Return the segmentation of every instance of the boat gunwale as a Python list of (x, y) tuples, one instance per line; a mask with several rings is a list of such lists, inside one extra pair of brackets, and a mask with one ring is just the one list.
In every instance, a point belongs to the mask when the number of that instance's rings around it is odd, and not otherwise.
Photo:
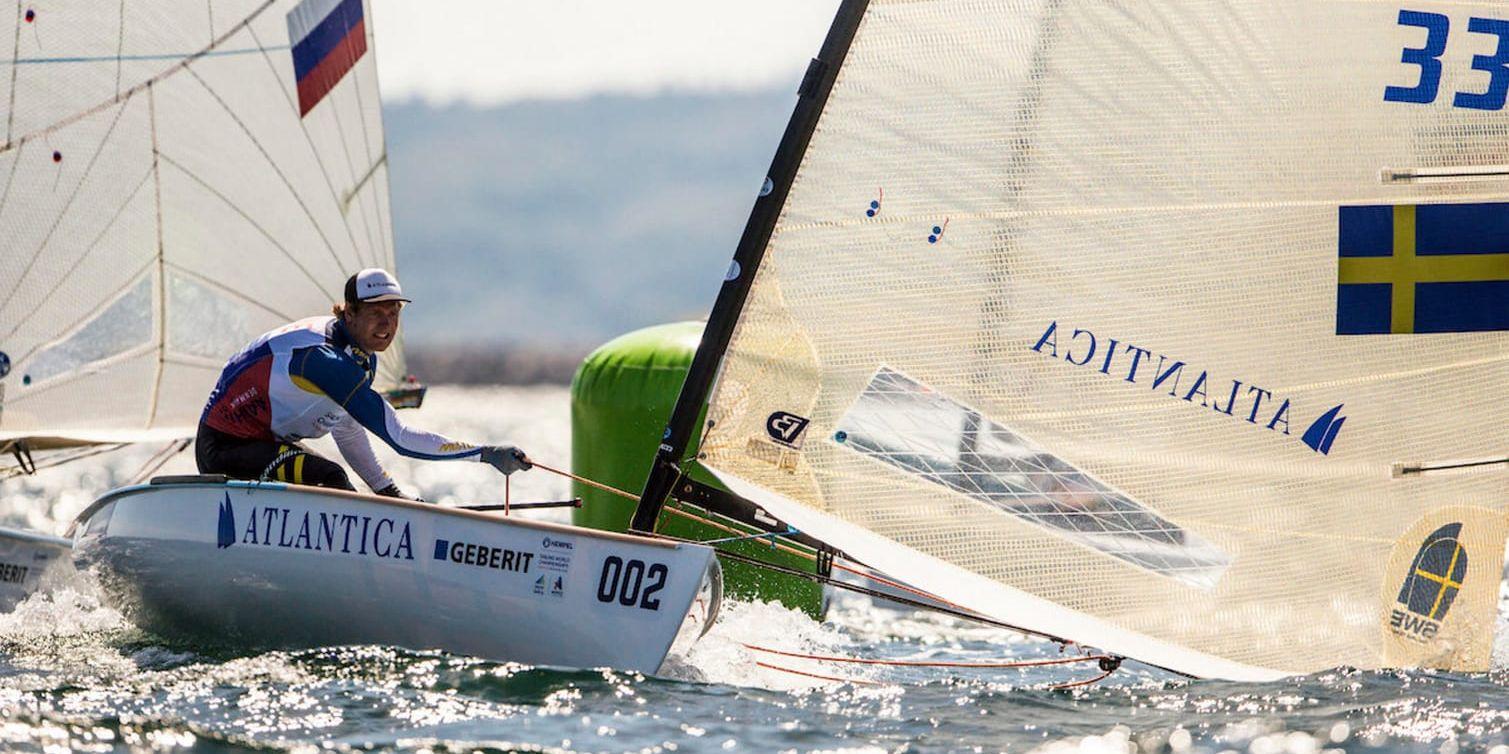
[(433, 513), (486, 522), (512, 524), (547, 532), (592, 537), (606, 540), (647, 545), (665, 549), (677, 549), (684, 545), (702, 546), (652, 537), (594, 529), (572, 525), (510, 516), (490, 515), (489, 513), (430, 503), (393, 498), (351, 491), (279, 482), (262, 482), (239, 480), (179, 482), (164, 484), (136, 484), (110, 490), (93, 502), (76, 516), (70, 524), (64, 537), (70, 541), (80, 524), (110, 502), (152, 490), (191, 488), (238, 489), (290, 491), (317, 496), (338, 497), (395, 508)]

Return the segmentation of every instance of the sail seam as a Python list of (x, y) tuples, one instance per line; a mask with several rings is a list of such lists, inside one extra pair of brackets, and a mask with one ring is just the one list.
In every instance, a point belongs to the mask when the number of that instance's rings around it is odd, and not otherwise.
[(115, 87), (116, 95), (120, 96), (120, 86), (122, 77), (124, 40), (125, 32), (124, 28), (125, 22), (125, 4), (126, 0), (120, 0), (118, 8), (118, 21), (117, 48), (115, 57), (116, 67), (116, 76)]
[[(19, 41), (21, 33), (24, 0), (17, 0), (12, 62), (8, 96), (7, 121), (5, 147), (9, 147), (11, 140), (15, 110), (16, 82), (18, 69), (17, 62), (20, 58)], [(0, 153), (4, 152), (5, 148), (0, 148)], [(0, 203), (1, 208), (4, 203)]]
[(167, 294), (167, 282), (164, 262), (165, 254), (163, 239), (163, 213), (160, 172), (160, 156), (155, 107), (155, 90), (149, 86), (147, 90), (152, 153), (152, 163), (151, 172), (154, 186), (157, 276), (157, 349), (158, 361), (146, 426), (150, 428), (155, 422), (160, 402), (163, 375), (166, 367), (164, 359), (167, 348), (167, 321), (169, 314), (166, 300)]
[[(393, 243), (389, 236), (389, 222), (383, 222), (383, 208), (390, 199), (388, 195), (388, 185), (384, 184), (385, 191), (380, 197), (377, 192), (373, 192), (374, 210), (379, 219), (378, 228), (378, 236), (381, 244), (382, 258), (388, 260), (396, 260)], [(377, 101), (376, 106), (377, 112), (382, 112), (381, 75), (375, 64), (372, 68), (372, 74)], [(387, 155), (385, 132), (385, 127), (380, 135), (379, 145), (381, 154), (379, 161), (382, 165), (386, 165)], [(375, 25), (369, 22), (366, 27), (367, 32), (372, 38), (372, 46), (375, 47)], [(358, 88), (359, 104), (365, 112), (364, 100), (360, 99), (360, 89)], [(372, 151), (369, 140), (367, 144), (368, 159), (371, 159)], [(368, 140), (364, 120), (363, 140)], [(375, 174), (379, 163), (375, 163), (371, 172)], [(387, 215), (391, 218), (391, 212)]]
[[(338, 136), (341, 146), (341, 152), (347, 163), (349, 179), (355, 184), (359, 179), (356, 173), (355, 163), (352, 159), (350, 145), (340, 113), (340, 106), (326, 107), (336, 124), (335, 132)], [(356, 241), (348, 213), (350, 206), (344, 191), (337, 193), (332, 182), (331, 190), (335, 198), (357, 258), (357, 263), (363, 267), (380, 265), (373, 264), (369, 265)], [(373, 244), (364, 207), (357, 205), (361, 212), (368, 248)], [(355, 66), (350, 73), (353, 89), (357, 86)]]
[(195, 173), (173, 159), (170, 155), (163, 153), (161, 157), (162, 162), (179, 170), (204, 188), (242, 217), (287, 258), (304, 276), (312, 284), (324, 295), (325, 289), (308, 269), (304, 267), (296, 257), (284, 247), (260, 224), (220, 191)]
[(135, 270), (126, 278), (127, 282), (110, 292), (108, 296), (103, 297), (99, 306), (86, 312), (59, 331), (59, 335), (48, 341), (36, 344), (13, 362), (18, 365), (24, 363), (35, 354), (70, 337), (91, 320), (101, 311), (120, 298), (136, 285), (144, 273), (154, 264), (150, 261)]
[[(265, 10), (273, 5), (276, 0), (267, 0), (223, 36), (214, 41), (207, 47), (190, 55), (162, 72), (90, 108), (82, 110), (44, 127), (24, 135), (18, 139), (13, 139), (8, 122), (6, 143), (0, 146), (0, 154), (19, 147), (27, 142), (52, 133), (129, 99), (138, 92), (183, 70), (193, 61), (211, 54), (214, 48), (245, 27)], [(20, 61), (17, 57), (13, 62), (12, 73), (11, 116), (14, 112), (14, 92), (15, 64)]]
[[(71, 266), (60, 276), (58, 280), (41, 298), (45, 300), (49, 299), (71, 279), (73, 273), (91, 254), (109, 232), (114, 228), (116, 223), (139, 194), (153, 174), (148, 170), (136, 186), (106, 224)], [(37, 315), (40, 309), (34, 308), (17, 321), (6, 335), (7, 338), (29, 322)]]
[[(351, 190), (351, 197), (356, 198), (376, 171), (378, 167), (386, 162), (387, 155), (385, 150), (374, 160), (368, 128), (368, 120), (363, 116), (359, 122), (366, 160), (370, 166), (366, 173)], [(354, 67), (351, 73), (353, 80), (353, 88), (358, 106), (358, 112), (367, 113), (362, 92), (359, 69)], [(367, 232), (369, 244), (374, 244), (372, 252), (376, 255), (381, 247), (376, 246), (371, 236), (370, 220), (363, 205), (362, 210), (364, 223), (368, 223)], [(379, 239), (385, 239), (380, 230), (381, 212), (374, 201), (374, 213), (379, 217)], [(366, 32), (374, 40), (368, 45), (375, 48), (375, 33), (369, 25)]]
[[(213, 288), (228, 296), (238, 299), (256, 306), (282, 320), (292, 320), (300, 318), (273, 308), (260, 301), (201, 274), (176, 263), (168, 261), (166, 267), (177, 273), (193, 279), (199, 283)], [(172, 161), (164, 155), (164, 160)]]
[(128, 101), (122, 103), (110, 125), (94, 151), (68, 198), (53, 219), (52, 223), (43, 239), (31, 256), (28, 262), (4, 296), (5, 300), (9, 301), (32, 270), (43, 252), (46, 248), (91, 175), (93, 168), (113, 135), (129, 103)]
[[(299, 127), (305, 138), (305, 142), (319, 167), (320, 173), (326, 184), (327, 190), (335, 207), (342, 218), (342, 224), (346, 226), (347, 235), (357, 259), (358, 265), (363, 263), (361, 251), (349, 224), (346, 220), (344, 204), (339, 193), (336, 189), (320, 152), (315, 146), (304, 120), (304, 116), (298, 114), (300, 110), (298, 104), (289, 96), (289, 92), (282, 84), (282, 79), (278, 76), (276, 68), (256, 32), (251, 28), (250, 32), (253, 39), (264, 51), (262, 56), (279, 89), (283, 94), (291, 112), (296, 114)], [(337, 125), (336, 132), (339, 134), (344, 146), (344, 135), (341, 131), (338, 114), (336, 118)], [(337, 257), (337, 264), (342, 274), (348, 272)], [(331, 250), (332, 256), (336, 255), (327, 238), (326, 243)], [(327, 110), (338, 113), (339, 107), (331, 107)], [(319, 230), (317, 223), (315, 228)], [(320, 231), (323, 239), (323, 231)], [(354, 171), (354, 167), (349, 168)]]

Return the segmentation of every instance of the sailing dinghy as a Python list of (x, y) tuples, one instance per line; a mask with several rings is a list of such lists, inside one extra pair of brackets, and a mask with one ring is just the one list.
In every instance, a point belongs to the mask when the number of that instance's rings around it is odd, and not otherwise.
[[(668, 499), (721, 512), (776, 534), (795, 530), (822, 543), (817, 555), (858, 560), (979, 616), (1195, 676), (1261, 680), (1341, 666), (1489, 669), (1508, 523), (1509, 447), (1509, 119), (1505, 118), (1509, 13), (1502, 2), (971, 0), (844, 0), (801, 95), (717, 299), (631, 526), (652, 531)], [(715, 473), (735, 496), (686, 481), (690, 458)]]
[[(0, 149), (0, 225), (8, 232), (0, 279), (1, 388), (0, 440), (20, 456), (45, 444), (117, 443), (192, 436), (199, 412), (225, 359), (258, 333), (328, 308), (348, 274), (365, 266), (393, 267), (385, 153), (368, 8), (359, 0), (267, 0), (195, 9), (160, 2), (162, 13), (101, 14), (89, 9), (27, 9), (5, 40), (16, 43), (5, 146)], [(711, 549), (329, 490), (205, 477), (167, 478), (111, 491), (79, 515), (70, 531), (76, 560), (99, 575), (107, 597), (141, 624), (163, 632), (213, 635), (248, 647), (387, 642), (534, 663), (656, 671), (698, 597), (703, 629), (717, 609), (717, 569)], [(385, 352), (379, 382), (401, 401), (402, 350)]]
[[(328, 309), (332, 291), (354, 270), (375, 265), (394, 270), (388, 203), (386, 159), (375, 72), (365, 34), (346, 35), (354, 64), (338, 78), (327, 68), (295, 89), (290, 30), (314, 34), (307, 15), (338, 4), (258, 2), (188, 8), (173, 2), (136, 3), (116, 14), (83, 5), (21, 4), (0, 18), (0, 246), (0, 457), (15, 459), (0, 480), (130, 443), (171, 443), (138, 474), (143, 480), (193, 436), (199, 413), (224, 361), (260, 332)], [(67, 541), (33, 532), (0, 530), (0, 604), (34, 590), (44, 569), (65, 559)], [(397, 345), (384, 356), (376, 383), (397, 401), (414, 404), (420, 395), (405, 388), (403, 351)], [(339, 3), (361, 29), (361, 4)]]
[(229, 481), (207, 477), (164, 477), (145, 485), (111, 491), (80, 515), (74, 534), (77, 561), (99, 573), (101, 582), (139, 625), (166, 633), (196, 635), (253, 647), (380, 643), (415, 648), (432, 648), (524, 663), (656, 672), (676, 638), (694, 640), (717, 613), (718, 567), (711, 548), (380, 497), (294, 485)]

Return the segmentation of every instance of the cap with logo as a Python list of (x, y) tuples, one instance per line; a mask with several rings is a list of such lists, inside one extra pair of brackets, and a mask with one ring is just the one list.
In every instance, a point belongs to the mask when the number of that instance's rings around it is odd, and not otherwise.
[(392, 274), (380, 268), (370, 268), (362, 270), (349, 278), (345, 285), (344, 297), (347, 304), (393, 301), (410, 302), (408, 298), (404, 297), (398, 282)]

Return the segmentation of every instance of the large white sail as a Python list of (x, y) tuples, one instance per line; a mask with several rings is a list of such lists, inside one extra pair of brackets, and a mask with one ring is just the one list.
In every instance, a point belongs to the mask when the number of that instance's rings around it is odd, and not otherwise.
[[(393, 267), (387, 170), (369, 9), (361, 0), (266, 0), (203, 3), (133, 0), (106, 8), (95, 2), (20, 3), (0, 23), (0, 411), (0, 440), (34, 436), (82, 441), (122, 441), (189, 435), (224, 359), (259, 333), (288, 321), (328, 311), (348, 275), (366, 266)], [(391, 387), (403, 373), (402, 355), (385, 353), (380, 382)]]
[(1505, 540), (1509, 471), (1503, 464), (1418, 473), (1418, 467), (1506, 456), (1509, 382), (1509, 123), (1503, 110), (1509, 86), (1509, 7), (1493, 2), (975, 0), (849, 1), (839, 16), (861, 14), (831, 89), (769, 238), (723, 360), (699, 456), (743, 496), (857, 558), (983, 614), (1193, 674), (1255, 679), (1338, 666), (1424, 665), (1484, 670), (1489, 660)]

